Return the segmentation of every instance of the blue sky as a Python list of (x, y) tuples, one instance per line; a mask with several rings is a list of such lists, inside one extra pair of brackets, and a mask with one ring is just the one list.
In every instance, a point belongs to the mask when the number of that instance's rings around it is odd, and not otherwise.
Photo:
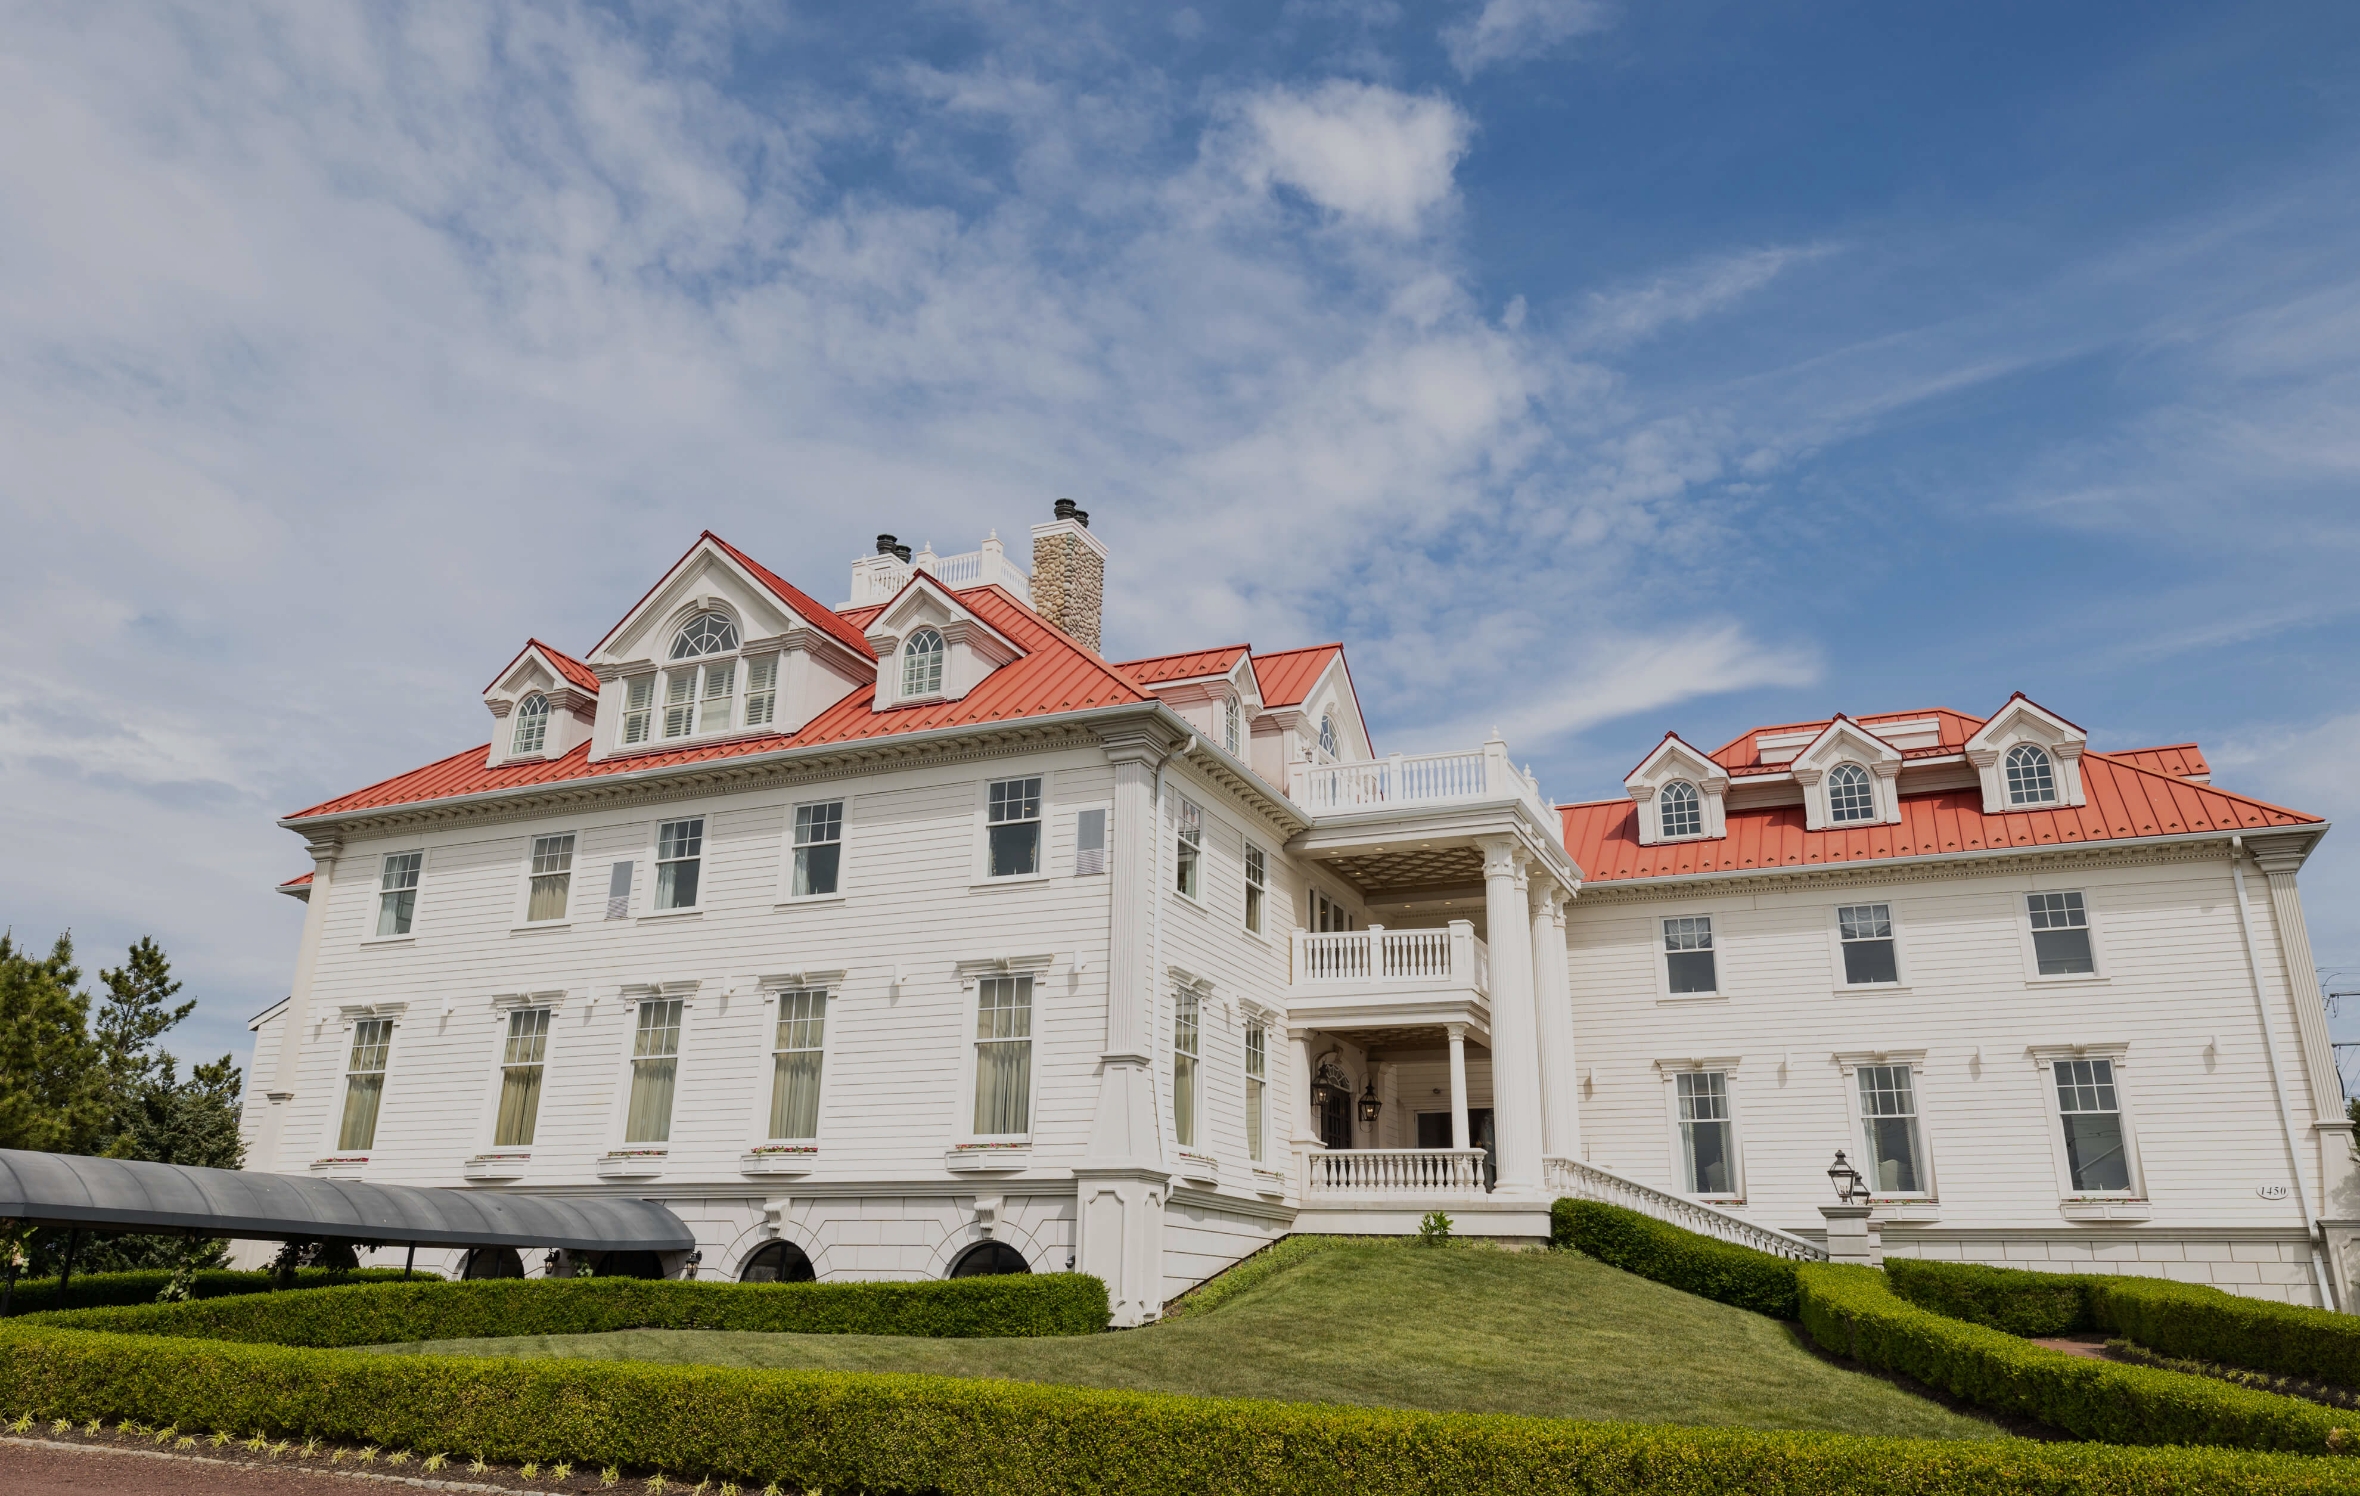
[[(1666, 727), (1714, 743), (1759, 722), (1942, 704), (1982, 713), (2021, 688), (2117, 747), (2199, 738), (2224, 785), (2360, 819), (2354, 571), (2360, 570), (2360, 12), (2333, 4), (1929, 7), (1480, 0), (1433, 6), (280, 6), (0, 5), (0, 502), (11, 580), (0, 651), (0, 919), (35, 940), (72, 925), (94, 965), (152, 931), (204, 1001), (187, 1048), (219, 1053), (287, 982), (300, 908), (267, 889), (305, 861), (276, 815), (484, 739), (479, 687), (529, 632), (585, 649), (701, 528), (712, 527), (832, 602), (875, 531), (960, 551), (1079, 498), (1113, 549), (1110, 649), (1345, 639), (1383, 748), (1467, 743), (1497, 722), (1561, 800), (1601, 796)], [(2304, 877), (2319, 957), (2360, 987), (2360, 827), (2335, 833)]]

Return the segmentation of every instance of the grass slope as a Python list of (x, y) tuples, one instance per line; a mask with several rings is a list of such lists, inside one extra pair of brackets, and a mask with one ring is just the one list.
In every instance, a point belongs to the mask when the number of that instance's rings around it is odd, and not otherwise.
[(1573, 1254), (1424, 1249), (1394, 1244), (1350, 1244), (1315, 1253), (1203, 1312), (1147, 1329), (1079, 1338), (931, 1340), (887, 1337), (648, 1330), (589, 1335), (448, 1341), (381, 1348), (386, 1351), (488, 1356), (564, 1356), (744, 1367), (919, 1372), (1202, 1395), (1338, 1402), (1413, 1409), (1948, 1438), (1994, 1437), (1999, 1430), (1871, 1377), (1830, 1366), (1801, 1347), (1784, 1324), (1656, 1284)]

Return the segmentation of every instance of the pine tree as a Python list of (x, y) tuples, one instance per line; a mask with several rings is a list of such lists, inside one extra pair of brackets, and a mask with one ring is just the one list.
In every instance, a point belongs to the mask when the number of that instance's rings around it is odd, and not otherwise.
[(78, 990), (82, 972), (74, 965), (71, 935), (60, 935), (47, 959), (38, 959), (0, 933), (0, 1147), (59, 1152), (85, 1152), (106, 1120), (107, 1101), (95, 1043), (87, 1033), (87, 998)]

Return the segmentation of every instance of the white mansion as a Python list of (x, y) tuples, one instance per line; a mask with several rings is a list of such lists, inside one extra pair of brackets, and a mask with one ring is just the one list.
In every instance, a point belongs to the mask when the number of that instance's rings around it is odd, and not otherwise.
[[(1556, 807), (1496, 741), (1441, 755), (1376, 755), (1339, 645), (1260, 655), (1243, 644), (1115, 663), (1097, 653), (1106, 549), (1064, 500), (1020, 569), (993, 539), (959, 557), (881, 545), (854, 564), (849, 602), (831, 609), (708, 533), (581, 659), (529, 641), (484, 690), (493, 741), (286, 818), (315, 864), (284, 890), (309, 901), (290, 997), (259, 1017), (245, 1125), (249, 1168), (386, 1182), (662, 1200), (697, 1232), (695, 1257), (599, 1262), (595, 1270), (735, 1277), (908, 1278), (1075, 1266), (1105, 1279), (1123, 1325), (1286, 1232), (1404, 1233), (1439, 1208), (1464, 1232), (1537, 1240), (1559, 1195), (1614, 1198), (1793, 1252), (1822, 1235), (1836, 1149), (1865, 1174), (1886, 1252), (2166, 1274), (2345, 1307), (2360, 1273), (2360, 1187), (2294, 879), (2325, 823), (2215, 787), (2194, 745), (2102, 754), (2070, 722), (2019, 695), (1987, 719), (1939, 709), (1763, 727), (1709, 753), (1668, 735), (1608, 800)], [(445, 1271), (541, 1272), (544, 1263), (449, 1253)]]

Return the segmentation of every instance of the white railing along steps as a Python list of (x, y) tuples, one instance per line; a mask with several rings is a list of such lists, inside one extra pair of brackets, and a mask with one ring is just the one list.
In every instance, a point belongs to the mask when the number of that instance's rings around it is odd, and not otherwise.
[(1544, 1158), (1545, 1182), (1552, 1193), (1624, 1207), (1689, 1231), (1797, 1261), (1827, 1261), (1825, 1248), (1803, 1237), (1759, 1225), (1729, 1211), (1656, 1188), (1597, 1165), (1562, 1157)]

